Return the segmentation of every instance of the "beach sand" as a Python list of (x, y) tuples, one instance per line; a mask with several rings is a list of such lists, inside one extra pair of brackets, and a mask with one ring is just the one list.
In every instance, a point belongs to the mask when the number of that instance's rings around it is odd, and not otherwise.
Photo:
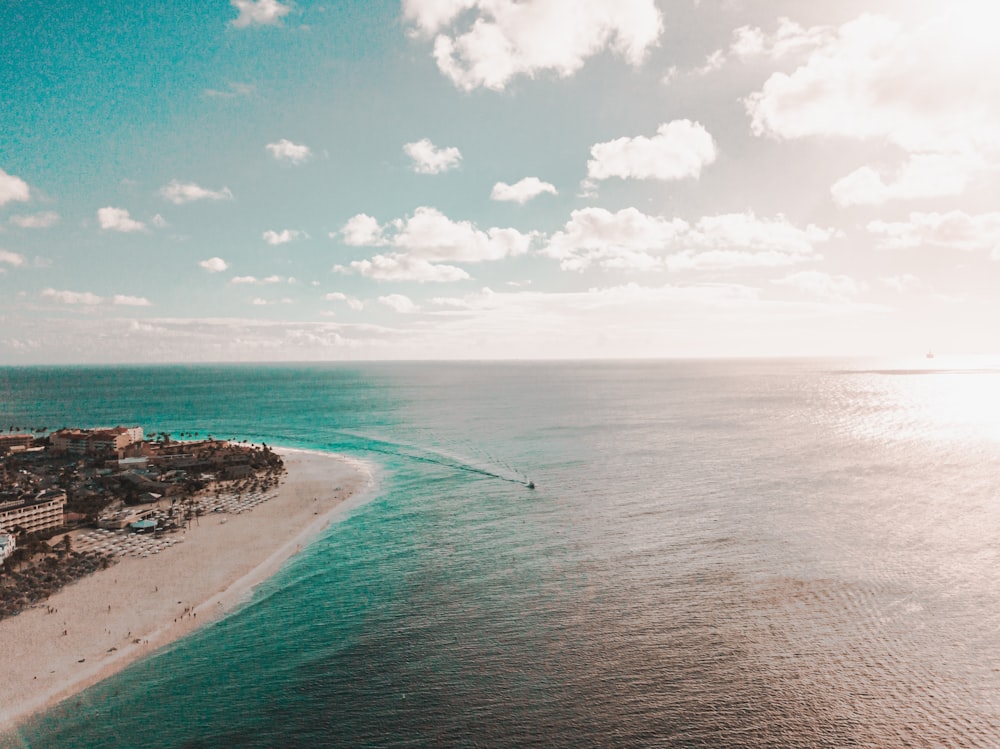
[(288, 470), (275, 497), (246, 512), (234, 515), (208, 513), (176, 536), (184, 541), (148, 557), (125, 557), (114, 565), (68, 586), (37, 607), (0, 622), (0, 736), (24, 719), (100, 681), (198, 627), (219, 618), (249, 598), (252, 588), (267, 578), (330, 522), (345, 501), (369, 488), (373, 479), (363, 464), (329, 454), (278, 449)]

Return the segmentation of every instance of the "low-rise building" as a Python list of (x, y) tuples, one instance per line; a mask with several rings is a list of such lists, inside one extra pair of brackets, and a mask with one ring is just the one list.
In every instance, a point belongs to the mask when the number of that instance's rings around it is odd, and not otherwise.
[(32, 499), (0, 502), (0, 527), (13, 529), (18, 527), (29, 533), (42, 531), (52, 528), (58, 528), (64, 524), (63, 513), (67, 498), (65, 491), (59, 490), (46, 490)]
[(34, 443), (34, 437), (30, 434), (19, 433), (17, 434), (0, 434), (0, 453), (9, 452), (17, 452), (24, 451)]
[(109, 515), (101, 516), (98, 520), (98, 526), (105, 529), (114, 530), (124, 529), (134, 523), (148, 518), (156, 511), (155, 508), (145, 508), (143, 509), (126, 509)]
[(128, 470), (144, 470), (148, 468), (149, 463), (148, 458), (144, 456), (133, 457), (117, 459), (117, 460), (105, 463), (105, 465), (109, 465), (121, 471)]

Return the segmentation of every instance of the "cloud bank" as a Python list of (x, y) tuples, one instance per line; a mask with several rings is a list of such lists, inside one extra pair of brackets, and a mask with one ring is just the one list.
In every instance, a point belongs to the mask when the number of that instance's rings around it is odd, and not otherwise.
[(468, 273), (460, 268), (445, 264), (450, 262), (477, 263), (526, 254), (534, 236), (511, 228), (490, 228), (484, 231), (479, 229), (470, 221), (453, 221), (435, 208), (419, 206), (412, 216), (381, 226), (370, 216), (359, 214), (348, 220), (341, 231), (346, 244), (360, 246), (391, 247), (395, 252), (377, 255), (369, 260), (354, 261), (347, 266), (339, 265), (334, 268), (340, 272), (354, 272), (380, 280), (403, 280), (448, 282), (469, 278)]

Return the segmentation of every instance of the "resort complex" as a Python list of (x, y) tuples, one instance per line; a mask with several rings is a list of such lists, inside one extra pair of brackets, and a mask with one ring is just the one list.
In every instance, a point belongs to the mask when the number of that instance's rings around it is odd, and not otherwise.
[(282, 449), (180, 433), (178, 441), (163, 432), (148, 438), (114, 429), (72, 430), (53, 447), (52, 433), (33, 429), (29, 439), (7, 440), (0, 454), (0, 485), (5, 523), (0, 533), (0, 657), (5, 673), (0, 682), (0, 746), (10, 746), (8, 731), (23, 720), (105, 678), (197, 628), (229, 614), (248, 601), (251, 590), (277, 572), (285, 561), (298, 553), (341, 512), (341, 504), (372, 482), (371, 474), (361, 463), (325, 453)]
[[(17, 613), (41, 601), (67, 583), (100, 568), (106, 568), (129, 552), (151, 553), (180, 541), (180, 533), (207, 512), (230, 513), (246, 510), (270, 496), (284, 470), (282, 459), (267, 447), (212, 439), (176, 441), (163, 432), (148, 440), (141, 426), (111, 428), (10, 431), (0, 436), (0, 618)], [(131, 539), (140, 535), (152, 538), (146, 543)]]

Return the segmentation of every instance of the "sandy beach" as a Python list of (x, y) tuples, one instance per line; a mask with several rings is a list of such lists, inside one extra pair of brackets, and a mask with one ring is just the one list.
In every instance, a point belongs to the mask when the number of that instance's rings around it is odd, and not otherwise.
[(364, 464), (333, 455), (295, 450), (279, 450), (288, 471), (275, 497), (241, 514), (209, 513), (175, 537), (184, 540), (149, 557), (124, 557), (114, 565), (68, 586), (40, 606), (0, 622), (0, 662), (5, 672), (0, 680), (0, 735), (26, 718), (102, 680), (196, 628), (221, 617), (247, 599), (255, 586), (267, 578), (329, 523), (350, 497), (359, 497), (373, 482)]

